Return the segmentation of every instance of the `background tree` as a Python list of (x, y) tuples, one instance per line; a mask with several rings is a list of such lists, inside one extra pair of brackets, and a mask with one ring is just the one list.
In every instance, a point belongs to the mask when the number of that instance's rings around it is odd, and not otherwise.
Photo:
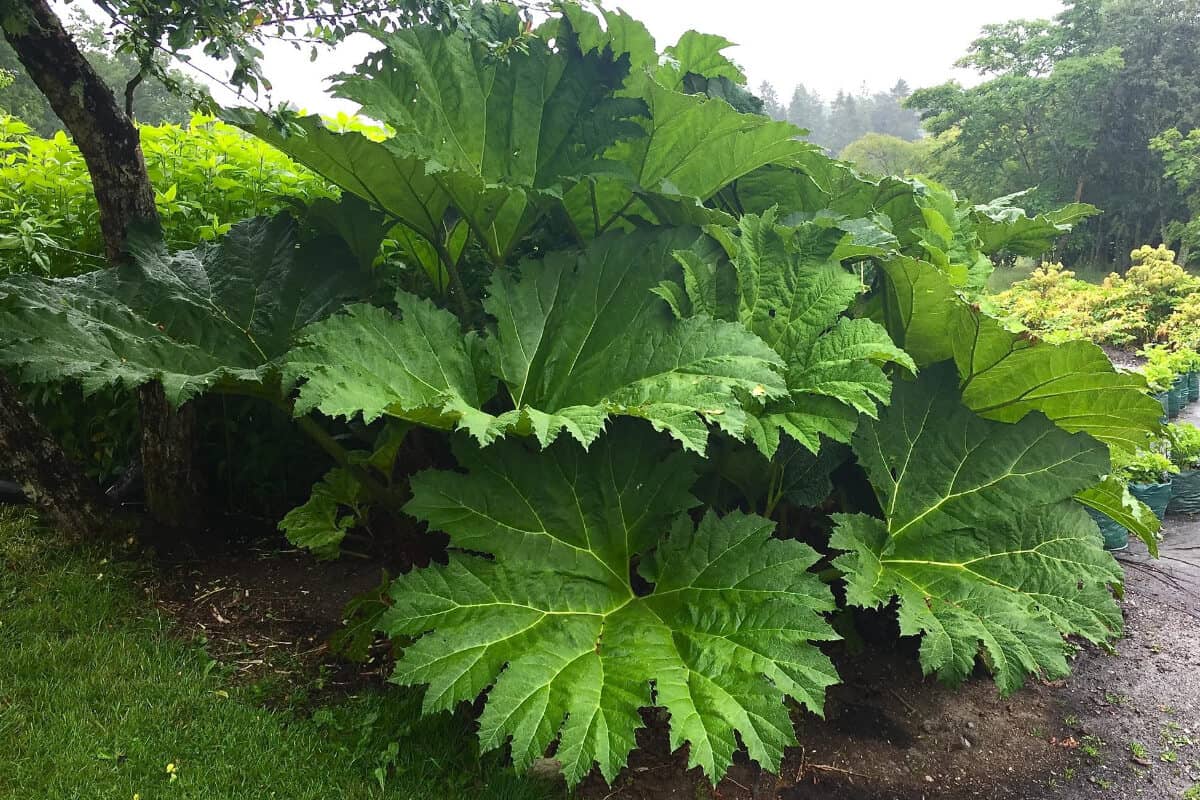
[(870, 131), (894, 137), (902, 140), (911, 142), (921, 137), (922, 133), (919, 116), (911, 110), (904, 107), (904, 103), (911, 93), (910, 87), (902, 78), (889, 91), (874, 94), (871, 99), (869, 118)]
[(840, 90), (830, 105), (826, 136), (822, 143), (832, 152), (839, 152), (851, 142), (868, 132), (870, 122), (869, 109), (863, 107), (856, 96)]
[(801, 83), (796, 85), (786, 111), (786, 121), (809, 131), (809, 140), (822, 145), (825, 140), (827, 113), (825, 103), (815, 91), (808, 90), (805, 84)]
[(1134, 246), (1177, 239), (1178, 223), (1189, 215), (1177, 185), (1164, 178), (1162, 163), (1148, 142), (1173, 125), (1185, 131), (1200, 125), (1200, 5), (1200, 0), (1116, 0), (1075, 0), (1054, 20), (1021, 20), (986, 27), (960, 62), (989, 79), (970, 90), (953, 82), (915, 92), (907, 105), (919, 110), (927, 129), (935, 134), (956, 131), (957, 139), (945, 160), (949, 173), (945, 179), (976, 200), (1035, 186), (1034, 208), (1045, 208), (1062, 201), (1082, 200), (1102, 206), (1107, 213), (1080, 229), (1091, 240), (1075, 248), (1075, 256), (1124, 264)]
[[(136, 92), (134, 103), (134, 116), (139, 122), (153, 124), (186, 122), (192, 114), (191, 99), (202, 91), (202, 87), (182, 72), (167, 66), (165, 54), (158, 54), (159, 68), (173, 82), (170, 87), (155, 77), (144, 80)], [(101, 23), (76, 8), (65, 26), (88, 61), (107, 85), (115, 92), (123, 91), (127, 83), (140, 70), (133, 54), (118, 50)], [(49, 136), (65, 127), (45, 97), (25, 71), (11, 46), (0, 39), (0, 68), (13, 76), (12, 85), (0, 89), (0, 106), (30, 126), (41, 136)]]
[[(832, 104), (827, 104), (818, 93), (807, 88), (803, 83), (797, 84), (787, 107), (778, 106), (768, 114), (779, 121), (786, 121), (809, 130), (809, 140), (836, 154), (853, 141), (868, 133), (884, 134), (906, 141), (915, 141), (923, 136), (918, 115), (903, 105), (910, 92), (908, 84), (900, 78), (889, 91), (870, 94), (864, 85), (856, 94), (843, 90), (839, 92)], [(777, 102), (778, 95), (771, 84), (765, 82), (759, 90), (766, 108), (768, 98)]]
[(839, 154), (839, 158), (852, 163), (865, 172), (876, 175), (907, 175), (928, 174), (936, 170), (934, 153), (938, 143), (933, 137), (910, 141), (885, 133), (870, 132), (846, 146)]
[(1176, 128), (1172, 128), (1152, 140), (1151, 147), (1164, 160), (1164, 176), (1173, 181), (1185, 198), (1191, 213), (1190, 219), (1176, 221), (1170, 235), (1180, 240), (1179, 261), (1186, 265), (1196, 254), (1200, 254), (1200, 128), (1194, 128), (1186, 136)]
[(470, 17), (462, 11), (471, 4), (462, 0), (250, 0), (244, 3), (227, 0), (175, 0), (167, 4), (158, 0), (94, 0), (98, 8), (111, 19), (115, 41), (121, 50), (133, 55), (140, 71), (129, 79), (126, 95), (151, 74), (171, 85), (171, 76), (164, 71), (163, 52), (186, 63), (190, 49), (199, 47), (205, 55), (229, 64), (228, 82), (234, 87), (254, 91), (271, 88), (262, 71), (263, 44), (270, 40), (285, 41), (298, 48), (308, 48), (315, 59), (322, 47), (334, 45), (360, 28), (392, 29), (429, 19), (450, 28), (470, 24)]
[(758, 96), (763, 104), (763, 113), (772, 118), (778, 120), (782, 120), (786, 118), (786, 111), (781, 102), (778, 94), (774, 86), (767, 81), (763, 81), (760, 85), (758, 92)]
[(1062, 59), (1047, 77), (1010, 73), (968, 90), (954, 83), (916, 92), (910, 103), (925, 108), (925, 126), (934, 136), (955, 131), (955, 155), (947, 160), (949, 175), (943, 176), (971, 197), (980, 198), (1038, 186), (1037, 207), (1048, 207), (1058, 200), (1080, 199), (1097, 168), (1103, 133), (1100, 127), (1111, 82), (1123, 65), (1119, 52), (1113, 48), (1098, 55)]
[[(45, 0), (1, 0), (0, 14), (5, 36), (32, 79), (71, 132), (85, 157), (96, 191), (108, 257), (115, 262), (122, 258), (126, 229), (133, 224), (157, 224), (153, 190), (148, 180), (134, 124), (118, 107), (111, 91), (92, 67)], [(96, 488), (77, 470), (70, 469), (61, 449), (54, 446), (35, 419), (19, 401), (17, 393), (5, 378), (0, 377), (0, 392), (5, 420), (0, 432), (0, 445), (18, 480), (33, 494), (37, 504), (65, 529), (78, 524), (94, 529), (101, 526), (99, 505), (94, 502)], [(85, 505), (82, 517), (71, 508), (80, 501)], [(174, 415), (165, 418), (173, 425)]]

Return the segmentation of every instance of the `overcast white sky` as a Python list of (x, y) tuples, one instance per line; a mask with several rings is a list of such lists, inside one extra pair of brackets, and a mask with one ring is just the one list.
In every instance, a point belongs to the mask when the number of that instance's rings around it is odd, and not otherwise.
[[(646, 23), (661, 47), (673, 42), (687, 29), (720, 34), (737, 43), (730, 55), (745, 68), (752, 88), (765, 80), (773, 83), (785, 102), (798, 81), (828, 97), (840, 88), (856, 89), (864, 83), (872, 91), (887, 89), (901, 76), (913, 87), (933, 85), (953, 76), (970, 83), (973, 75), (952, 67), (984, 24), (1024, 17), (1051, 17), (1063, 9), (1059, 0), (774, 0), (607, 0), (606, 6), (619, 7)], [(268, 49), (267, 75), (274, 85), (271, 103), (286, 101), (313, 111), (330, 112), (347, 107), (324, 94), (324, 77), (356, 65), (374, 45), (373, 40), (363, 37), (349, 41), (310, 64), (307, 52), (298, 52), (285, 45), (273, 45)], [(216, 91), (218, 101), (231, 102), (231, 96)]]

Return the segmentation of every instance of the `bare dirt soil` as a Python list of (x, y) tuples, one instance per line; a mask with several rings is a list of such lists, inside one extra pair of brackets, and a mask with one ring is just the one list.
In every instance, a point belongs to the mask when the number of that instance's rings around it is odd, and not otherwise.
[[(994, 800), (1081, 800), (1085, 798), (1178, 798), (1200, 782), (1200, 519), (1168, 518), (1160, 560), (1152, 562), (1139, 542), (1118, 556), (1127, 570), (1126, 633), (1111, 652), (1081, 647), (1069, 680), (1034, 684), (1007, 699), (999, 697), (991, 680), (981, 673), (959, 689), (946, 688), (920, 674), (913, 641), (897, 640), (888, 615), (866, 615), (858, 620), (865, 641), (855, 653), (843, 642), (830, 650), (845, 682), (830, 690), (825, 719), (797, 712), (799, 747), (789, 752), (778, 776), (765, 773), (749, 762), (739, 763), (715, 790), (697, 770), (686, 770), (686, 752), (670, 752), (663, 720), (649, 714), (630, 764), (611, 787), (594, 777), (578, 793), (580, 800), (650, 800), (716, 798), (723, 800), (954, 800), (979, 797)], [(344, 691), (382, 682), (388, 671), (387, 644), (376, 643), (370, 663), (353, 665), (331, 653), (325, 642), (341, 626), (344, 603), (380, 584), (381, 565), (356, 558), (323, 564), (297, 552), (249, 551), (217, 557), (165, 559), (147, 591), (237, 677), (302, 681), (320, 671), (323, 690)]]

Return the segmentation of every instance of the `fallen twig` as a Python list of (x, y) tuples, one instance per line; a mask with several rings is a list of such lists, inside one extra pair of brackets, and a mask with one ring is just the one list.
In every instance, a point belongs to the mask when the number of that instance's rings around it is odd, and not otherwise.
[(909, 703), (897, 692), (889, 686), (888, 691), (914, 715), (918, 714), (917, 709)]
[(863, 778), (864, 780), (870, 776), (855, 771), (830, 765), (808, 763), (806, 769), (816, 770), (826, 772), (830, 772)]

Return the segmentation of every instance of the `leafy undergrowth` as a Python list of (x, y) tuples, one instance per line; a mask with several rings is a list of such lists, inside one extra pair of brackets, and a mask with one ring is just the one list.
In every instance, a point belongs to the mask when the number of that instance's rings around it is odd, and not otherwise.
[(252, 703), (258, 688), (228, 685), (202, 649), (179, 641), (169, 620), (152, 610), (135, 581), (141, 565), (96, 551), (80, 553), (57, 550), (29, 517), (0, 509), (0, 753), (0, 797), (172, 800), (250, 798), (463, 798), (533, 800), (550, 796), (550, 790), (514, 775), (497, 756), (479, 758), (463, 715), (443, 714), (417, 722), (420, 701), (408, 692), (364, 693), (314, 711), (309, 717), (270, 711)]

